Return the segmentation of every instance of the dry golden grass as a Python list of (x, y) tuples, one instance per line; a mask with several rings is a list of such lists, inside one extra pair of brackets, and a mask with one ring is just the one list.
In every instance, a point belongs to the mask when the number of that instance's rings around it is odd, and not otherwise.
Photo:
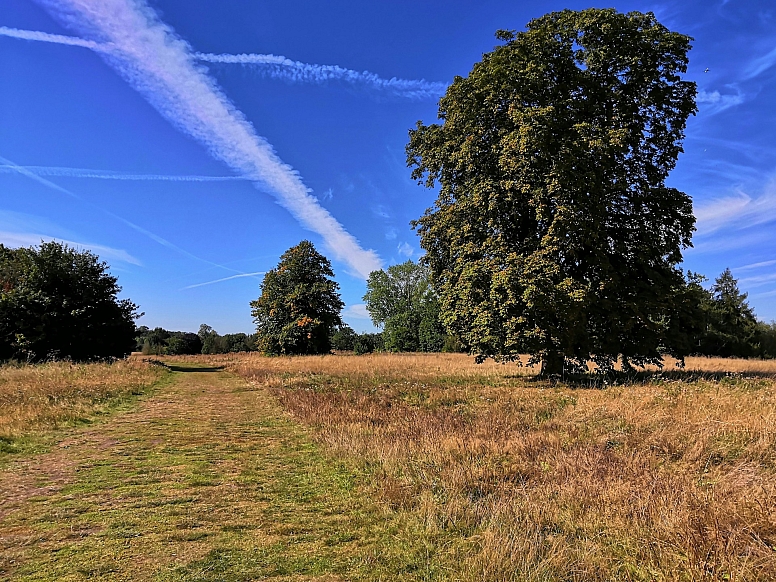
[(117, 399), (141, 392), (155, 382), (165, 373), (164, 369), (138, 359), (130, 359), (109, 364), (104, 363), (75, 364), (67, 362), (55, 362), (37, 365), (10, 365), (0, 366), (0, 439), (10, 441), (37, 429), (54, 427), (61, 423), (72, 422), (89, 416)]
[(728, 358), (690, 357), (686, 359), (686, 369), (694, 371), (730, 373), (759, 374), (766, 374), (776, 376), (776, 360), (762, 360), (750, 359)]
[(477, 365), (463, 355), (390, 355), (269, 358), (248, 354), (198, 359), (220, 365), (270, 389), (296, 419), (314, 428), (319, 440), (340, 456), (360, 462), (371, 474), (374, 491), (391, 511), (422, 515), (426, 529), (450, 540), (448, 560), (457, 580), (775, 580), (776, 568), (776, 362), (690, 358), (685, 372), (666, 371), (633, 379), (628, 385), (594, 389), (538, 381), (530, 369), (492, 364)]

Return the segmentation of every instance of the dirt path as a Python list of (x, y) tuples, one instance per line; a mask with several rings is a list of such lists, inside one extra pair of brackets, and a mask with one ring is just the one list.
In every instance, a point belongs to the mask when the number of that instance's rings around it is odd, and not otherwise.
[(174, 380), (128, 412), (119, 413), (100, 424), (72, 432), (50, 452), (13, 464), (0, 473), (0, 579), (23, 580), (358, 580), (427, 579), (429, 548), (413, 547), (407, 525), (381, 512), (358, 488), (351, 472), (321, 453), (305, 431), (285, 417), (267, 391), (221, 371), (190, 370), (177, 372)]

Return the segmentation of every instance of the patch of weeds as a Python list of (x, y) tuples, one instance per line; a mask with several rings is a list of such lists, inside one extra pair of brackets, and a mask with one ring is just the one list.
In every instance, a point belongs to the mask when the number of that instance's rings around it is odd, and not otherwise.
[(281, 576), (292, 574), (312, 576), (328, 573), (332, 570), (330, 561), (314, 556), (289, 556), (285, 544), (275, 544), (268, 547), (254, 549), (249, 551), (233, 548), (221, 548), (212, 550), (203, 558), (183, 567), (176, 569), (169, 578), (173, 580), (185, 580), (189, 582), (201, 582), (214, 581), (233, 582)]
[(577, 398), (569, 395), (562, 394), (554, 397), (545, 398), (543, 406), (540, 406), (536, 411), (534, 415), (534, 420), (537, 426), (550, 420), (569, 406), (575, 406), (577, 403)]
[(81, 575), (85, 576), (88, 579), (96, 577), (104, 576), (112, 573), (116, 573), (117, 569), (115, 564), (99, 564), (91, 568), (79, 568), (78, 571)]
[(399, 399), (407, 405), (414, 407), (423, 407), (427, 406), (429, 399), (429, 391), (427, 385), (407, 382), (404, 382), (397, 387), (399, 391)]
[(354, 532), (345, 531), (347, 532), (338, 532), (331, 536), (325, 539), (324, 545), (328, 546), (332, 546), (339, 545), (345, 543), (351, 542), (358, 539), (358, 535)]
[(751, 437), (748, 434), (739, 432), (726, 432), (715, 437), (710, 444), (710, 452), (705, 467), (707, 468), (721, 465), (726, 462), (735, 461), (744, 454), (748, 445), (751, 441)]
[(212, 476), (208, 475), (191, 475), (187, 480), (186, 485), (189, 487), (213, 487), (217, 486), (221, 484), (220, 480)]
[(137, 507), (154, 507), (171, 506), (187, 504), (194, 502), (196, 498), (188, 496), (187, 497), (152, 499), (136, 506)]
[(54, 441), (53, 435), (39, 434), (26, 434), (18, 437), (0, 436), (0, 471), (16, 458), (27, 457), (43, 453), (49, 450)]

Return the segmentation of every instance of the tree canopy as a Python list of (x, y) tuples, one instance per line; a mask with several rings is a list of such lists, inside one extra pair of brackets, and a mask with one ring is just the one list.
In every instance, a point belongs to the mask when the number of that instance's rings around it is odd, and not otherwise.
[(524, 32), (499, 31), (496, 36), (505, 43), (476, 63), (468, 77), (457, 77), (439, 103), (439, 124), (416, 124), (406, 150), (413, 177), (430, 187), (439, 186), (437, 203), (415, 222), (441, 303), (442, 319), (446, 327), (482, 358), (510, 360), (527, 351), (549, 373), (561, 372), (565, 363), (577, 368), (592, 359), (608, 370), (621, 353), (627, 365), (660, 364), (663, 350), (682, 358), (692, 346), (682, 329), (682, 306), (687, 300), (687, 286), (678, 265), (695, 229), (691, 199), (664, 182), (676, 164), (688, 116), (695, 113), (695, 83), (683, 81), (691, 38), (664, 28), (651, 13), (591, 9), (551, 13), (530, 22)]
[(428, 268), (409, 260), (404, 263), (390, 266), (387, 270), (372, 271), (367, 282), (367, 292), (363, 298), (374, 325), (383, 327), (384, 348), (391, 351), (440, 351), (444, 345), (445, 335), (439, 319), (439, 303), (436, 294), (431, 287)]
[(273, 354), (308, 354), (327, 353), (331, 350), (330, 336), (334, 327), (342, 324), (340, 313), (344, 305), (338, 292), (339, 286), (333, 279), (333, 273), (329, 260), (318, 252), (310, 241), (303, 241), (283, 254), (277, 267), (267, 272), (261, 286), (261, 296), (251, 303), (253, 317), (257, 327), (258, 343), (261, 350)]
[(36, 247), (13, 249), (0, 245), (0, 360), (9, 358), (32, 361), (56, 358), (69, 358), (75, 360), (86, 360), (125, 356), (131, 352), (135, 344), (135, 320), (139, 317), (136, 305), (127, 299), (118, 299), (119, 288), (116, 277), (106, 272), (109, 266), (89, 251), (79, 251), (57, 242), (48, 242)]

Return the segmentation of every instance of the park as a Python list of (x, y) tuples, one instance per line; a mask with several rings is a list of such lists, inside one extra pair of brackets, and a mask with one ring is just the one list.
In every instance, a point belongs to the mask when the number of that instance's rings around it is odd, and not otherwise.
[[(745, 103), (705, 91), (689, 71), (693, 37), (670, 29), (652, 12), (560, 9), (531, 19), (523, 29), (498, 29), (495, 47), (448, 84), (402, 79), (262, 54), (197, 52), (145, 1), (45, 0), (39, 13), (77, 36), (0, 26), (1, 41), (74, 47), (110, 68), (143, 99), (142, 105), (234, 173), (230, 176), (144, 174), (18, 164), (0, 157), (2, 171), (52, 191), (157, 246), (141, 260), (122, 248), (0, 230), (0, 578), (9, 580), (312, 581), (768, 581), (776, 577), (776, 323), (757, 317), (775, 291), (748, 292), (771, 283), (769, 194), (754, 201), (742, 191), (698, 207), (689, 186), (671, 178), (696, 130), (692, 119)], [(405, 134), (403, 170), (427, 205), (409, 223), (418, 251), (398, 234), (388, 205), (351, 203), (356, 220), (380, 225), (395, 254), (381, 257), (338, 222), (333, 188), (317, 196), (221, 89), (208, 66), (262, 67), (263, 80), (315, 84), (322, 91), (337, 83), (390, 100), (436, 99), (436, 122), (417, 121)], [(249, 260), (218, 258), (222, 242), (206, 221), (196, 254), (117, 213), (145, 210), (61, 187), (49, 177), (112, 181), (212, 185), (246, 209), (232, 214), (228, 234), (241, 241), (254, 199), (241, 198), (244, 184), (275, 198), (263, 231), (252, 232), (264, 253)], [(203, 196), (170, 212), (147, 207), (145, 218), (181, 237), (193, 228), (179, 216), (201, 212), (217, 222), (220, 207)], [(713, 247), (727, 250), (715, 276), (693, 271), (691, 259)], [(201, 319), (233, 311), (254, 327), (222, 334)], [(740, 84), (767, 73), (776, 60), (776, 51), (753, 60)], [(253, 282), (239, 302), (221, 288)], [(161, 249), (200, 269), (185, 274)], [(765, 232), (749, 238), (739, 232), (765, 225)], [(111, 234), (101, 221), (94, 235)]]

